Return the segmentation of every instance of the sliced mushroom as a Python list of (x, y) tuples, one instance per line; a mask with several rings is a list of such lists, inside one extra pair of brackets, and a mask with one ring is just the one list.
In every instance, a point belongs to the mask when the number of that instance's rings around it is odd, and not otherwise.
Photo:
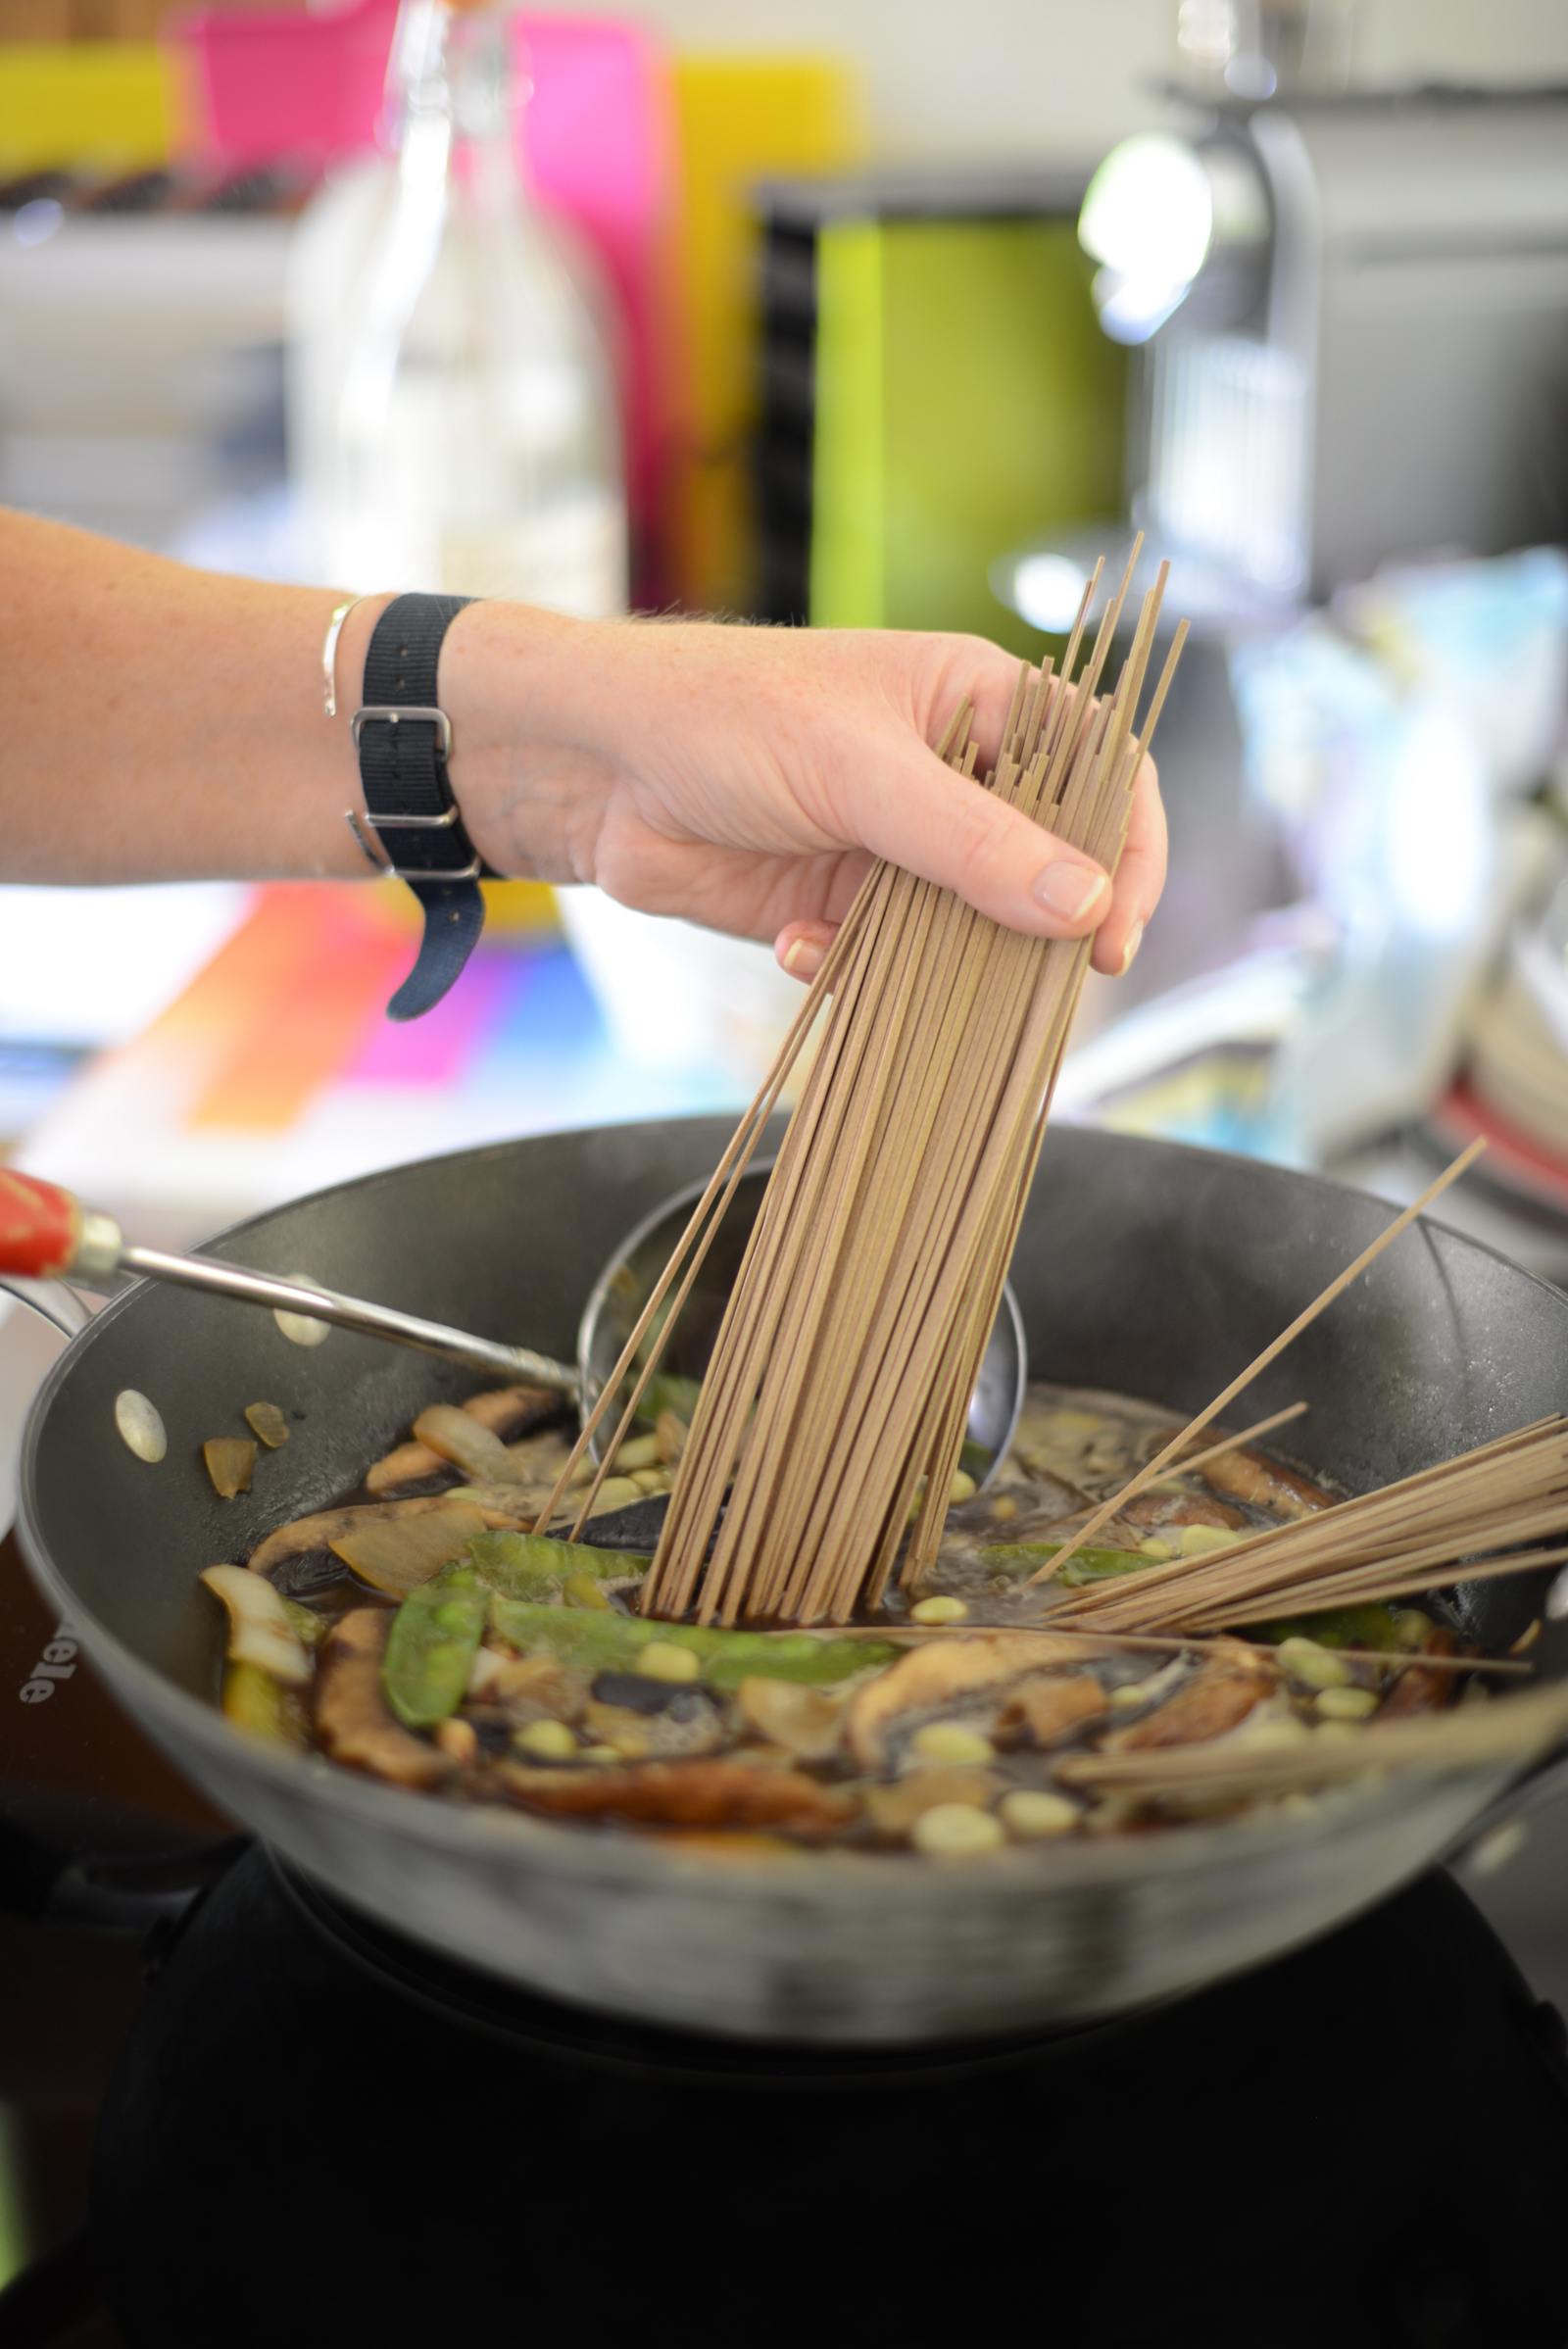
[(1119, 1513), (1122, 1521), (1143, 1531), (1167, 1526), (1204, 1525), (1234, 1530), (1246, 1526), (1249, 1522), (1242, 1512), (1215, 1498), (1182, 1490), (1160, 1490), (1156, 1487), (1136, 1497)]
[(1038, 1748), (1046, 1748), (1109, 1710), (1106, 1692), (1093, 1673), (1081, 1672), (1057, 1676), (1030, 1675), (1010, 1691), (997, 1725), (1004, 1737), (1024, 1736)]
[(1298, 1521), (1333, 1505), (1332, 1496), (1313, 1481), (1285, 1468), (1243, 1446), (1214, 1460), (1200, 1472), (1211, 1488), (1251, 1505), (1264, 1508), (1277, 1516)]
[(381, 1685), (381, 1664), (392, 1617), (386, 1608), (370, 1607), (353, 1610), (335, 1625), (326, 1642), (318, 1675), (315, 1715), (318, 1739), (330, 1758), (409, 1787), (432, 1787), (448, 1780), (456, 1765), (451, 1757), (396, 1722), (386, 1705)]
[(584, 1707), (581, 1726), (595, 1743), (611, 1746), (627, 1761), (648, 1758), (673, 1759), (713, 1753), (729, 1741), (724, 1718), (712, 1701), (697, 1690), (685, 1690), (668, 1706), (655, 1713), (593, 1698)]
[(509, 1444), (545, 1420), (556, 1418), (563, 1409), (563, 1395), (547, 1389), (521, 1384), (478, 1393), (466, 1400), (462, 1408)]
[(654, 1753), (653, 1723), (640, 1713), (594, 1700), (587, 1706), (583, 1727), (596, 1745), (609, 1748), (623, 1762), (636, 1762), (648, 1759)]
[(230, 1661), (254, 1664), (286, 1685), (299, 1686), (309, 1681), (312, 1673), (312, 1659), (292, 1621), (285, 1600), (267, 1579), (235, 1565), (218, 1565), (205, 1570), (200, 1579), (222, 1602), (228, 1614), (227, 1655)]
[(252, 1553), (247, 1561), (248, 1572), (270, 1574), (286, 1559), (329, 1546), (332, 1542), (366, 1525), (388, 1522), (449, 1507), (455, 1495), (444, 1493), (386, 1502), (337, 1507), (294, 1520), (273, 1531)]
[(1012, 1679), (1031, 1669), (1054, 1663), (1084, 1661), (1083, 1643), (1047, 1633), (1000, 1632), (993, 1636), (936, 1641), (916, 1648), (858, 1688), (847, 1711), (846, 1734), (851, 1753), (861, 1769), (880, 1770), (885, 1758), (884, 1734), (887, 1726), (900, 1712), (936, 1707), (968, 1690)]
[(504, 1706), (515, 1722), (551, 1718), (571, 1724), (579, 1719), (592, 1689), (593, 1676), (590, 1671), (561, 1663), (551, 1656), (509, 1657), (482, 1647), (469, 1674), (469, 1693)]
[[(545, 1475), (548, 1462), (551, 1483), (566, 1448), (564, 1439), (557, 1430), (528, 1438), (525, 1446), (513, 1441), (561, 1411), (561, 1397), (547, 1390), (520, 1385), (474, 1395), (460, 1407), (483, 1429), (503, 1441), (510, 1457), (536, 1483)], [(439, 1474), (452, 1465), (452, 1454), (416, 1440), (396, 1447), (368, 1470), (365, 1483), (371, 1492), (381, 1493)], [(512, 1481), (516, 1469), (507, 1471), (505, 1481)]]
[(779, 1828), (798, 1835), (822, 1835), (842, 1826), (854, 1813), (851, 1798), (798, 1772), (721, 1758), (584, 1768), (538, 1769), (505, 1761), (497, 1766), (495, 1777), (518, 1802), (564, 1816), (606, 1816), (693, 1828)]
[[(1401, 1672), (1382, 1703), (1379, 1718), (1386, 1721), (1423, 1711), (1444, 1708), (1453, 1700), (1461, 1676), (1451, 1672), (1423, 1668), (1418, 1661)], [(1420, 1653), (1446, 1656), (1457, 1653), (1458, 1643), (1454, 1633), (1446, 1626), (1437, 1626), (1422, 1639)]]
[[(419, 1515), (409, 1515), (352, 1527), (326, 1544), (363, 1579), (392, 1595), (406, 1596), (465, 1551), (474, 1538), (487, 1530), (482, 1512), (469, 1502), (441, 1495), (444, 1505)], [(364, 1518), (375, 1514), (369, 1509), (360, 1513)]]
[(1105, 1750), (1138, 1750), (1202, 1741), (1219, 1736), (1238, 1725), (1278, 1684), (1278, 1674), (1260, 1662), (1254, 1651), (1237, 1642), (1233, 1650), (1211, 1655), (1194, 1676), (1167, 1700), (1124, 1731), (1115, 1733), (1103, 1741)]
[(447, 1471), (451, 1464), (441, 1455), (423, 1444), (412, 1442), (399, 1446), (372, 1464), (366, 1474), (365, 1482), (368, 1491), (380, 1494)]
[(842, 1692), (832, 1694), (809, 1686), (756, 1675), (742, 1680), (736, 1694), (737, 1709), (746, 1728), (805, 1761), (824, 1761), (838, 1746), (844, 1728), (845, 1706)]

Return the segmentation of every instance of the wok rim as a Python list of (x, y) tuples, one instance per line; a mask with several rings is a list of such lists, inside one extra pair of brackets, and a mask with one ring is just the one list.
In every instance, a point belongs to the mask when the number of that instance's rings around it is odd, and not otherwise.
[[(376, 1833), (402, 1833), (478, 1857), (512, 1848), (575, 1877), (653, 1886), (702, 1884), (716, 1899), (759, 1894), (851, 1907), (892, 1892), (944, 1899), (953, 1885), (1029, 1884), (1040, 1895), (1126, 1880), (1200, 1872), (1246, 1835), (1252, 1844), (1332, 1838), (1345, 1812), (1371, 1822), (1381, 1811), (1396, 1817), (1403, 1787), (1461, 1778), (1476, 1785), (1476, 1821), (1506, 1795), (1516, 1797), (1560, 1756), (1555, 1747), (1522, 1769), (1496, 1764), (1456, 1771), (1416, 1765), (1367, 1785), (1344, 1781), (1307, 1816), (1261, 1804), (1241, 1817), (1216, 1822), (1174, 1821), (1152, 1835), (1075, 1836), (1004, 1847), (950, 1867), (911, 1851), (803, 1850), (802, 1862), (741, 1856), (716, 1859), (617, 1827), (592, 1831), (508, 1806), (460, 1804), (380, 1782), (311, 1751), (277, 1746), (236, 1729), (220, 1710), (136, 1654), (75, 1596), (40, 1529), (36, 1460), (47, 1416), (59, 1393), (98, 1338), (159, 1285), (140, 1278), (111, 1297), (53, 1362), (29, 1408), (18, 1467), (16, 1533), (28, 1571), (100, 1666), (118, 1703), (124, 1683), (143, 1700), (130, 1709), (139, 1729), (171, 1713), (183, 1737), (297, 1795), (305, 1790)], [(323, 1187), (225, 1226), (192, 1252), (220, 1255), (247, 1233), (285, 1211), (372, 1190), (414, 1172), (506, 1156), (525, 1143), (624, 1131), (602, 1124), (432, 1154)], [(1157, 1137), (1117, 1134), (1106, 1138), (1151, 1154), (1201, 1159), (1321, 1194), (1392, 1204), (1338, 1178)], [(1451, 1243), (1486, 1256), (1568, 1310), (1564, 1293), (1491, 1246), (1433, 1218)], [(1381, 1899), (1440, 1855), (1429, 1855), (1388, 1884)], [(639, 1121), (662, 1126), (710, 1122), (694, 1118)]]

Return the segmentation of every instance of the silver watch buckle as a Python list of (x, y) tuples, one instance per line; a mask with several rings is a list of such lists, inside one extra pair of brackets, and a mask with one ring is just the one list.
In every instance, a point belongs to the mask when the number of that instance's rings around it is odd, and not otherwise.
[(455, 809), (436, 817), (368, 818), (376, 832), (381, 854), (377, 856), (357, 812), (352, 809), (345, 810), (345, 817), (360, 847), (374, 869), (384, 877), (400, 879), (408, 884), (473, 880), (481, 877), (482, 860), (477, 855), (468, 865), (461, 868), (403, 868), (393, 862), (379, 839), (379, 827), (442, 827), (457, 820), (459, 810)]
[(450, 719), (445, 711), (437, 708), (414, 706), (365, 706), (355, 712), (351, 719), (351, 734), (356, 751), (360, 745), (362, 727), (365, 722), (386, 722), (394, 724), (407, 720), (434, 723), (439, 731), (439, 756), (443, 761), (450, 760), (453, 745), (453, 731)]

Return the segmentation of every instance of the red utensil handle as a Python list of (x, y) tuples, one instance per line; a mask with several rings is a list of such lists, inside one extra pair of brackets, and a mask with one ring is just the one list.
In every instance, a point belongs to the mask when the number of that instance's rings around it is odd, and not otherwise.
[(70, 1268), (82, 1237), (84, 1214), (80, 1203), (69, 1191), (9, 1169), (0, 1168), (0, 1272), (42, 1278), (55, 1277)]

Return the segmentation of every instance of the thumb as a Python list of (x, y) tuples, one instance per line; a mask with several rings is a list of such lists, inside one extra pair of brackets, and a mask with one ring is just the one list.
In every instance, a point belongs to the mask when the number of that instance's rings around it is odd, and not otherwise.
[(1079, 937), (1092, 930), (1110, 908), (1112, 885), (1101, 865), (970, 779), (956, 773), (924, 746), (910, 745), (894, 761), (867, 760), (858, 768), (845, 809), (848, 828), (860, 845), (956, 893), (1004, 926), (1031, 935), (1054, 938)]

